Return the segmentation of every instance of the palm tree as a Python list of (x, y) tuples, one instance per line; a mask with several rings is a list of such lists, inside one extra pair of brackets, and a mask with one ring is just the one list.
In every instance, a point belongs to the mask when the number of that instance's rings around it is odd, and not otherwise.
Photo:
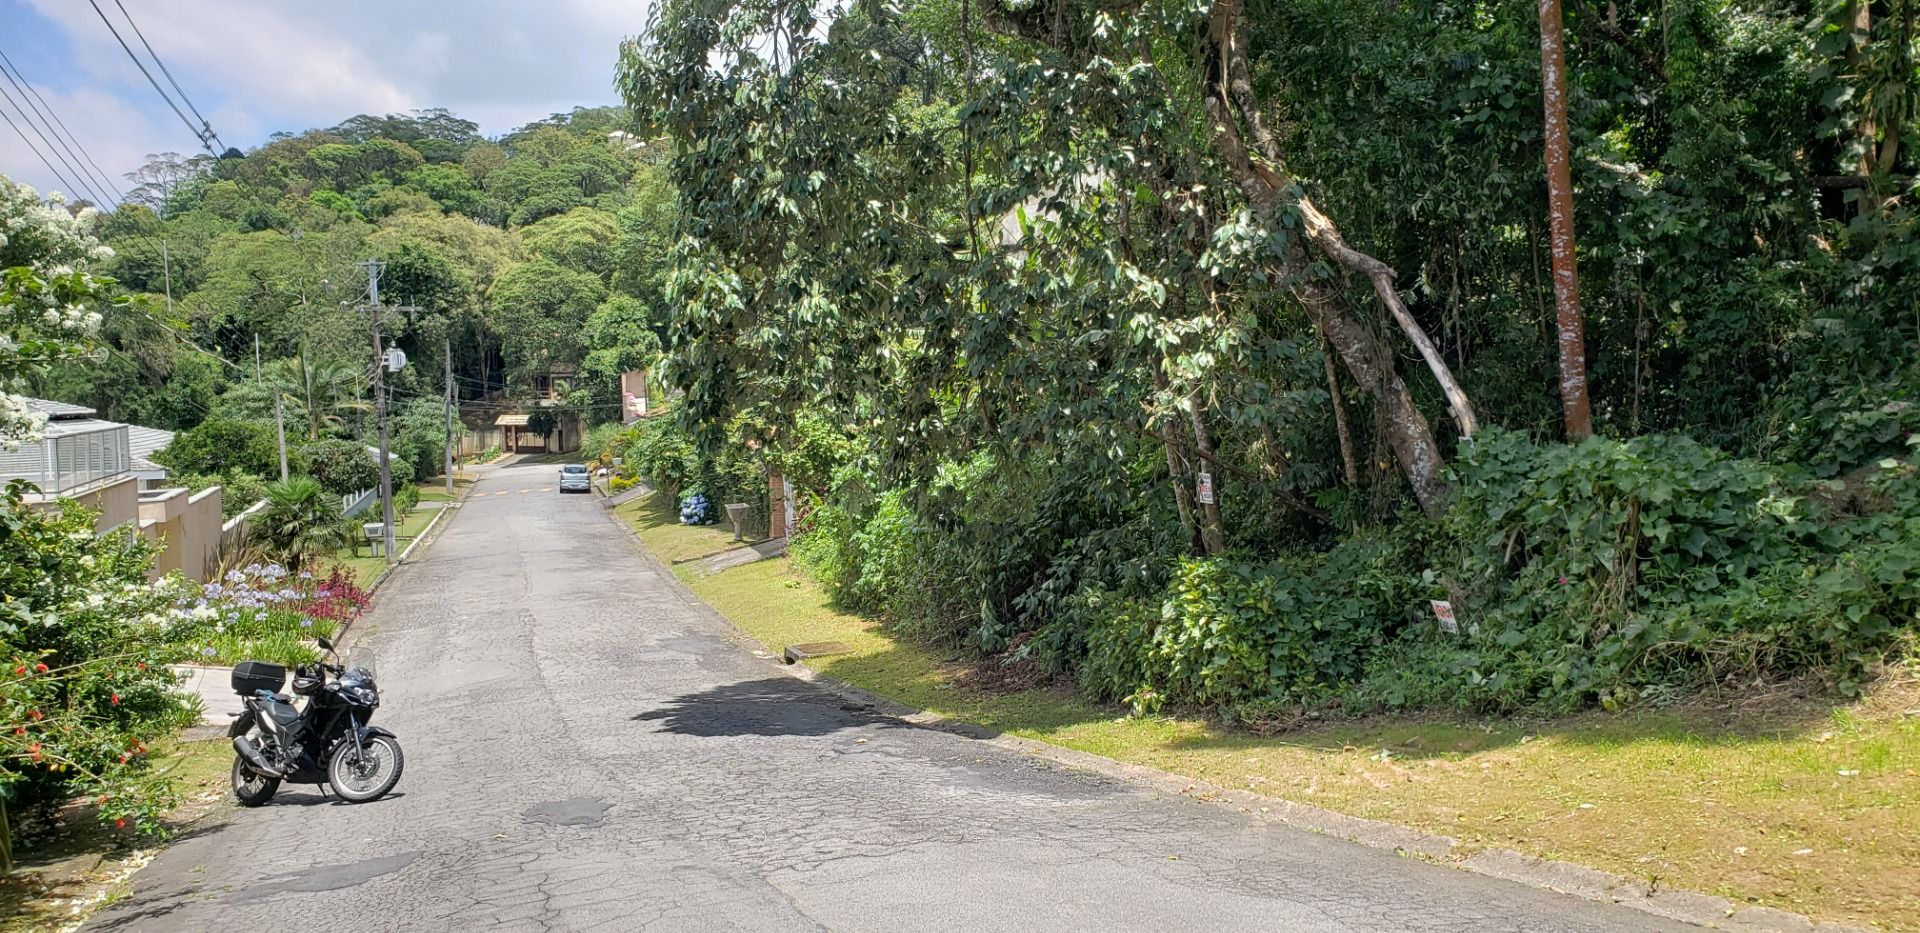
[(334, 553), (349, 540), (347, 527), (342, 517), (339, 498), (328, 492), (312, 477), (298, 476), (267, 484), (267, 506), (253, 521), (253, 527), (268, 554), (284, 563), (290, 570), (297, 571)]
[(319, 440), (323, 430), (333, 431), (344, 426), (347, 412), (367, 411), (372, 406), (361, 397), (362, 369), (350, 363), (316, 363), (310, 360), (303, 349), (297, 356), (274, 362), (271, 380), (277, 389), (303, 403), (308, 421), (308, 440)]

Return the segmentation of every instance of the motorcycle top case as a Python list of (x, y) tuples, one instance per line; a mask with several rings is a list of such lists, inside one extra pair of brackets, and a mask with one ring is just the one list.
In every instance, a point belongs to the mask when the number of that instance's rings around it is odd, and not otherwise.
[(284, 666), (268, 662), (248, 660), (235, 665), (232, 671), (231, 684), (235, 692), (244, 696), (250, 696), (257, 690), (280, 691), (286, 680), (287, 671)]

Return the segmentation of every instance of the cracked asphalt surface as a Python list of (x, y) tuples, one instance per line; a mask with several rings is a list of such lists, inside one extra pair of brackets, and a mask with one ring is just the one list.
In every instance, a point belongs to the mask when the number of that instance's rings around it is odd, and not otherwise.
[(1613, 931), (1681, 928), (1643, 913), (1440, 867), (1023, 756), (990, 743), (885, 718), (775, 669), (641, 557), (590, 496), (556, 494), (554, 466), (519, 465), (489, 471), (434, 544), (387, 583), (357, 637), (378, 650), (383, 722), (402, 738), (408, 767), (395, 795), (369, 805), (337, 805), (307, 786), (285, 787), (271, 804), (183, 837), (135, 878), (133, 895), (101, 912), (89, 930), (304, 928), (356, 930), (958, 930)]

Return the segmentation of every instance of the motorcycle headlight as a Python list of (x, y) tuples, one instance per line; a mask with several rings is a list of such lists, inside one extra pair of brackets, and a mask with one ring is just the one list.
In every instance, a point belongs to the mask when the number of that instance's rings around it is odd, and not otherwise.
[(357, 686), (348, 688), (347, 692), (351, 698), (357, 702), (369, 706), (377, 706), (377, 691), (367, 686)]

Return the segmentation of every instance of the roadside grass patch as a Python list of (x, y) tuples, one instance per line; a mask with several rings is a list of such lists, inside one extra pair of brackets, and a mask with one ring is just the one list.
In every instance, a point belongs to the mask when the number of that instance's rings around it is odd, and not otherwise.
[(695, 526), (680, 524), (676, 502), (656, 491), (636, 498), (613, 508), (621, 520), (633, 528), (647, 548), (659, 559), (671, 565), (702, 558), (764, 539), (764, 535), (747, 534), (742, 541), (735, 542), (730, 524), (723, 521), (719, 524)]
[[(51, 820), (25, 819), (9, 811), (8, 818), (15, 821), (14, 872), (0, 878), (0, 933), (35, 933), (76, 930), (95, 910), (127, 894), (132, 874), (149, 861), (156, 850), (152, 843), (141, 843), (130, 829), (114, 829), (97, 819), (89, 802), (74, 802), (61, 809)], [(154, 749), (155, 770), (169, 781), (183, 803), (162, 820), (170, 833), (179, 833), (224, 807), (233, 752), (225, 738), (196, 741), (171, 741)]]
[(1706, 697), (1667, 709), (1588, 713), (1562, 719), (1401, 717), (1313, 724), (1268, 738), (1183, 716), (1129, 717), (1054, 686), (984, 693), (965, 687), (969, 666), (939, 650), (891, 638), (873, 621), (833, 610), (821, 589), (778, 559), (707, 575), (675, 570), (697, 595), (774, 653), (796, 642), (842, 640), (852, 653), (808, 662), (824, 674), (949, 718), (1198, 779), (1453, 837), (1467, 849), (1497, 847), (1581, 863), (1652, 884), (1706, 892), (1826, 918), (1910, 930), (1920, 924), (1920, 761), (1920, 670), (1911, 665), (1890, 674), (1862, 701), (1837, 706), (1814, 691)]
[[(385, 557), (365, 553), (356, 556), (353, 546), (338, 550), (334, 563), (352, 569), (357, 585), (367, 589), (387, 568)], [(422, 533), (438, 512), (438, 508), (415, 508), (402, 516), (395, 534), (396, 553), (404, 550), (408, 543)], [(349, 520), (351, 533), (355, 536), (360, 552), (370, 551), (362, 531), (362, 524), (374, 520), (363, 513)], [(379, 514), (376, 509), (369, 509), (375, 515)]]

